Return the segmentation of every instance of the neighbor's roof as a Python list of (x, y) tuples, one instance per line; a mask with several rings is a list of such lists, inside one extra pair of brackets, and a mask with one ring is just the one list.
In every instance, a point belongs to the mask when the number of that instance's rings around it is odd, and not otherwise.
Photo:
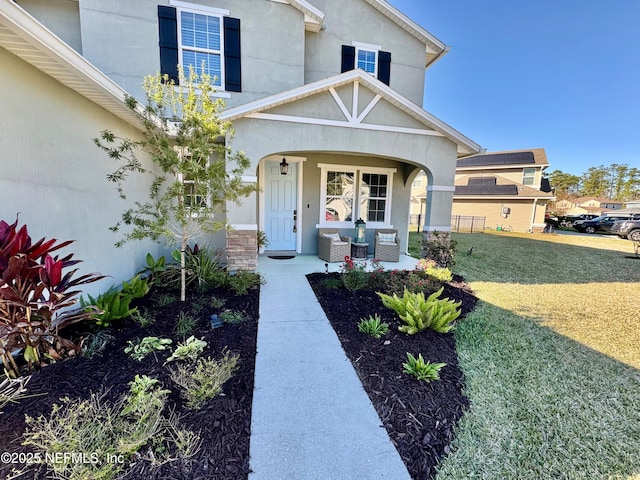
[(470, 198), (474, 197), (487, 198), (505, 198), (532, 199), (536, 198), (553, 199), (555, 198), (552, 193), (543, 191), (517, 183), (503, 177), (494, 175), (466, 175), (456, 180), (455, 187), (454, 198), (459, 197)]
[(602, 197), (588, 196), (584, 196), (586, 197), (581, 197), (573, 199), (572, 202), (577, 205), (593, 200), (594, 200), (600, 203), (615, 204), (623, 204), (624, 202), (611, 199)]
[(112, 80), (35, 19), (13, 1), (0, 1), (0, 46), (6, 49), (20, 58), (86, 98), (136, 127), (140, 125), (138, 118), (124, 103), (126, 92)]
[(221, 119), (233, 122), (238, 119), (260, 113), (278, 106), (296, 101), (344, 85), (355, 82), (367, 88), (399, 109), (446, 138), (458, 145), (458, 153), (465, 154), (480, 152), (482, 147), (439, 119), (414, 103), (371, 75), (359, 69), (355, 69), (324, 79), (226, 110), (221, 116)]
[(528, 165), (535, 166), (547, 166), (549, 165), (544, 148), (536, 148), (534, 149), (493, 152), (489, 152), (458, 159), (457, 166), (458, 169), (474, 168), (493, 168), (500, 169), (518, 167), (524, 167)]

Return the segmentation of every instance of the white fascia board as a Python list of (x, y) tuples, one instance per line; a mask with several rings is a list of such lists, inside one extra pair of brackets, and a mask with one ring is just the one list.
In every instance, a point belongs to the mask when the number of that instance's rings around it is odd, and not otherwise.
[(221, 116), (222, 120), (231, 121), (267, 110), (283, 104), (289, 103), (315, 94), (353, 82), (358, 82), (378, 94), (390, 103), (419, 121), (434, 129), (459, 146), (458, 151), (464, 153), (478, 153), (482, 150), (479, 145), (389, 87), (362, 70), (356, 69), (308, 84), (236, 107), (227, 110)]
[(139, 118), (124, 103), (127, 92), (18, 5), (12, 1), (1, 1), (0, 6), (0, 45), (26, 62), (45, 73), (76, 92), (137, 128), (142, 128)]
[(425, 44), (428, 53), (436, 54), (440, 54), (448, 50), (446, 44), (412, 20), (399, 10), (384, 0), (364, 0), (419, 40)]

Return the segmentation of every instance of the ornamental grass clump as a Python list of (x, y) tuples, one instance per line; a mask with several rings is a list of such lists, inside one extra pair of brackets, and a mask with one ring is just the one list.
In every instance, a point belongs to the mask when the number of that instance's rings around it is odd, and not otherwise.
[(367, 334), (375, 338), (380, 338), (388, 333), (389, 329), (388, 323), (382, 321), (379, 315), (375, 314), (374, 316), (371, 316), (367, 319), (361, 319), (358, 325), (358, 330), (363, 333)]
[(404, 372), (417, 378), (418, 380), (427, 382), (440, 379), (439, 372), (447, 363), (433, 363), (424, 360), (422, 354), (418, 354), (418, 358), (414, 357), (412, 354), (407, 352), (407, 362), (403, 363), (403, 370)]
[(455, 302), (447, 298), (439, 299), (444, 289), (443, 287), (426, 298), (423, 292), (413, 293), (405, 288), (402, 298), (395, 294), (391, 296), (376, 291), (385, 306), (395, 311), (405, 324), (399, 327), (399, 331), (412, 335), (428, 328), (440, 333), (447, 333), (454, 328), (453, 322), (458, 318), (461, 312), (459, 308), (462, 302)]
[[(34, 458), (39, 458), (47, 464), (48, 478), (61, 478), (75, 480), (93, 479), (106, 480), (117, 478), (133, 462), (145, 461), (149, 458), (159, 462), (173, 461), (177, 457), (187, 459), (199, 450), (200, 437), (193, 432), (182, 428), (176, 415), (164, 412), (170, 391), (162, 388), (158, 380), (142, 375), (136, 375), (130, 386), (128, 394), (122, 396), (115, 402), (107, 402), (102, 394), (94, 393), (86, 400), (63, 398), (53, 406), (50, 416), (26, 417), (27, 428), (23, 437), (23, 444), (35, 448)], [(74, 461), (64, 456), (72, 453), (83, 456), (80, 461)], [(138, 455), (143, 449), (148, 454), (144, 457)], [(65, 461), (56, 461), (61, 457)]]
[(209, 357), (203, 358), (199, 358), (195, 364), (190, 366), (181, 364), (173, 368), (169, 368), (171, 379), (180, 387), (182, 396), (186, 399), (188, 408), (195, 409), (199, 409), (205, 402), (219, 394), (222, 390), (223, 384), (232, 377), (233, 373), (237, 370), (239, 361), (239, 356), (230, 352), (225, 349), (221, 360), (216, 360)]

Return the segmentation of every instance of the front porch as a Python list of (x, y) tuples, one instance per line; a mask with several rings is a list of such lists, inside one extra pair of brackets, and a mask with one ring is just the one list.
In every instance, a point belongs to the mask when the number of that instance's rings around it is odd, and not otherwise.
[[(289, 273), (293, 275), (298, 274), (306, 274), (318, 272), (339, 272), (342, 263), (328, 263), (323, 260), (319, 259), (317, 255), (309, 254), (300, 254), (292, 258), (284, 260), (269, 258), (268, 254), (262, 254), (258, 256), (258, 263), (257, 272), (268, 277), (269, 274), (276, 273), (278, 274)], [(380, 262), (385, 270), (392, 270), (396, 269), (405, 270), (414, 270), (419, 259), (400, 253), (400, 262)], [(373, 259), (369, 256), (368, 261)]]

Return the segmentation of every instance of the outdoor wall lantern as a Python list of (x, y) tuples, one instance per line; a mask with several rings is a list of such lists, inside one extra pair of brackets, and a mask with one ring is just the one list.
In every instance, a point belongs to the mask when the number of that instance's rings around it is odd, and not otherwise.
[(355, 238), (354, 242), (357, 243), (365, 243), (366, 224), (360, 217), (355, 223), (355, 233), (354, 238)]
[(287, 175), (288, 171), (288, 168), (289, 164), (287, 163), (285, 158), (283, 157), (282, 161), (280, 164), (280, 171), (281, 175)]

